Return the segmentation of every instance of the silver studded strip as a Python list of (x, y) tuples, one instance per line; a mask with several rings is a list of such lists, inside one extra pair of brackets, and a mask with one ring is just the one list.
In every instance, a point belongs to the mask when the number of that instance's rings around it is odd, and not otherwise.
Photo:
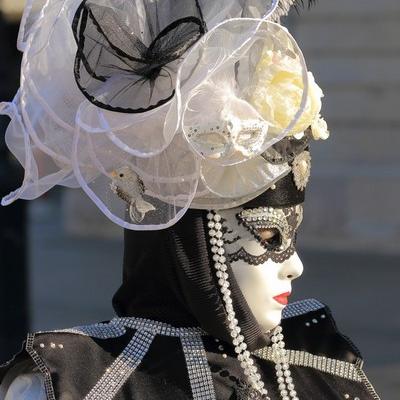
[(206, 335), (207, 333), (200, 328), (196, 327), (181, 328), (177, 328), (169, 324), (151, 320), (139, 318), (115, 318), (110, 322), (116, 327), (127, 327), (132, 329), (148, 331), (154, 332), (159, 335), (179, 337), (190, 336)]
[(356, 368), (361, 379), (363, 383), (374, 400), (381, 400), (375, 389), (369, 380), (362, 368), (362, 360), (359, 360), (356, 364)]
[(30, 356), (37, 367), (42, 374), (44, 378), (44, 384), (47, 400), (56, 400), (52, 383), (50, 371), (49, 370), (39, 355), (34, 348), (34, 344), (35, 334), (28, 334), (25, 348), (27, 352)]
[(302, 315), (310, 312), (319, 310), (325, 307), (322, 303), (314, 299), (307, 299), (305, 300), (299, 301), (291, 303), (284, 308), (283, 313), (283, 318), (290, 318)]
[(122, 336), (126, 333), (126, 328), (153, 332), (160, 335), (177, 337), (197, 335), (208, 335), (205, 331), (198, 327), (178, 328), (166, 323), (141, 318), (129, 317), (123, 318), (115, 318), (108, 323), (101, 323), (85, 326), (80, 326), (69, 329), (50, 331), (52, 332), (40, 332), (43, 333), (68, 333), (102, 339), (116, 338)]
[(51, 332), (53, 333), (69, 333), (78, 335), (87, 336), (99, 339), (106, 339), (118, 337), (123, 336), (126, 332), (125, 327), (115, 323), (114, 320), (109, 323), (100, 323), (91, 325), (76, 327), (71, 329), (59, 330)]
[[(289, 365), (303, 366), (301, 367), (308, 367), (319, 370), (326, 373), (357, 382), (362, 382), (362, 378), (356, 365), (351, 363), (322, 356), (317, 356), (304, 351), (290, 350), (286, 350)], [(270, 361), (274, 361), (273, 351), (271, 347), (265, 347), (265, 348), (255, 351), (254, 354), (263, 359)]]
[[(187, 345), (184, 350), (188, 366), (189, 376), (193, 391), (194, 399), (216, 399), (211, 375), (201, 337), (207, 333), (199, 327), (177, 328), (166, 323), (140, 318), (115, 318), (108, 323), (101, 323), (67, 329), (39, 333), (66, 333), (101, 339), (108, 339), (123, 336), (126, 332), (126, 327), (137, 331), (128, 345), (95, 385), (85, 398), (85, 400), (109, 400), (113, 399), (122, 386), (137, 367), (147, 352), (155, 336), (160, 335), (182, 338), (182, 345)], [(50, 373), (44, 362), (33, 348), (33, 344), (35, 335), (29, 334), (27, 341), (26, 349), (44, 377), (46, 392), (48, 400), (55, 400), (55, 396)], [(193, 343), (196, 343), (196, 351), (194, 351)], [(201, 387), (197, 382), (201, 382)]]
[(216, 400), (216, 396), (211, 373), (203, 343), (201, 336), (198, 335), (194, 336), (182, 336), (181, 339), (182, 346), (185, 358), (192, 392), (193, 400)]
[(112, 400), (141, 362), (148, 350), (155, 336), (155, 334), (148, 331), (137, 331), (128, 345), (118, 357), (106, 371), (89, 393), (85, 396), (84, 400)]

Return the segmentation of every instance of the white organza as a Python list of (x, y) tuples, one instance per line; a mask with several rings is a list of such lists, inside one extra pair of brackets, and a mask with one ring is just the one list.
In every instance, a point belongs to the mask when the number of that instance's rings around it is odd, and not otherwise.
[(8, 205), (19, 199), (31, 200), (39, 197), (56, 185), (58, 184), (70, 187), (78, 187), (72, 172), (72, 165), (64, 165), (56, 164), (54, 159), (43, 152), (32, 141), (22, 117), (18, 109), (19, 99), (18, 94), (12, 103), (3, 103), (0, 107), (0, 112), (10, 117), (11, 121), (7, 130), (5, 140), (8, 147), (24, 168), (25, 172), (23, 182), (19, 188), (2, 199), (1, 205)]
[(84, 101), (81, 105), (77, 115), (76, 124), (82, 129), (90, 133), (106, 135), (115, 145), (130, 154), (139, 157), (150, 157), (158, 155), (166, 149), (169, 145), (174, 136), (175, 132), (164, 132), (165, 119), (169, 104), (167, 103), (156, 109), (140, 114), (119, 113), (99, 108), (88, 101)]
[(213, 28), (220, 23), (225, 20), (233, 18), (256, 18), (258, 19), (270, 17), (276, 10), (280, 0), (224, 0), (223, 2), (212, 0), (199, 0), (200, 7), (202, 8), (209, 30)]
[[(135, 157), (114, 144), (106, 135), (92, 134), (80, 130), (75, 139), (72, 158), (74, 166), (74, 171), (80, 185), (87, 194), (107, 217), (124, 228), (136, 230), (150, 230), (167, 228), (177, 222), (185, 213), (190, 206), (196, 193), (199, 176), (199, 164), (197, 158), (190, 150), (186, 142), (180, 135), (176, 135), (168, 148), (157, 156), (146, 158)], [(147, 213), (143, 221), (133, 221), (129, 211), (130, 203), (116, 194), (112, 189), (112, 184), (115, 180), (113, 175), (122, 168), (127, 168), (139, 176), (146, 190), (143, 199), (155, 208)], [(135, 201), (136, 191), (132, 188), (126, 190), (131, 199)]]
[[(168, 103), (151, 111), (139, 114), (131, 114), (117, 113), (99, 108), (90, 103), (86, 103), (84, 107), (80, 109), (80, 114), (76, 122), (80, 127), (89, 132), (106, 133), (115, 145), (135, 156), (142, 157), (150, 157), (158, 154), (165, 150), (170, 143), (176, 131), (164, 127), (166, 115), (170, 106)], [(226, 19), (233, 17), (238, 17), (242, 14), (254, 17), (262, 16), (276, 7), (276, 1), (268, 2), (257, 0), (242, 1), (234, 0), (227, 1), (222, 5), (211, 0), (203, 1), (199, 3), (208, 29), (212, 28)], [(123, 10), (118, 10), (118, 15), (123, 11), (127, 16), (131, 15), (141, 28), (136, 33), (143, 36), (143, 42), (148, 42), (146, 26), (146, 16), (143, 5), (144, 1), (135, 1), (135, 7), (130, 2), (122, 5)], [(163, 14), (168, 18), (170, 7), (169, 2), (163, 2), (158, 6), (157, 11), (161, 24), (166, 23), (163, 19)], [(180, 73), (182, 85), (188, 80), (192, 81), (191, 71), (184, 70)], [(111, 7), (109, 0), (103, 0), (101, 3)], [(128, 25), (130, 19), (126, 16)], [(136, 11), (133, 16), (132, 9)]]
[(19, 376), (13, 381), (4, 395), (0, 392), (0, 400), (46, 400), (47, 398), (44, 384), (44, 380), (40, 373), (32, 373), (28, 374), (24, 374)]
[[(267, 21), (251, 19), (231, 19), (221, 24), (206, 35), (193, 47), (183, 61), (178, 74), (176, 96), (167, 116), (166, 129), (182, 129), (188, 141), (201, 158), (222, 166), (238, 164), (262, 153), (269, 147), (287, 135), (299, 120), (306, 106), (308, 81), (307, 68), (301, 51), (287, 30), (275, 23)], [(287, 124), (279, 126), (273, 115), (266, 119), (257, 108), (257, 104), (252, 97), (256, 84), (254, 77), (258, 75), (271, 76), (271, 81), (279, 74), (286, 73), (287, 67), (284, 62), (288, 57), (291, 61), (290, 69), (295, 69), (301, 81), (301, 98), (298, 105), (287, 110)], [(242, 129), (239, 121), (248, 121), (249, 125), (257, 126), (254, 131)], [(273, 53), (269, 64), (264, 62), (265, 53)], [(187, 70), (191, 71), (190, 81), (182, 82), (180, 77), (189, 75)], [(208, 127), (211, 121), (215, 125), (212, 132), (201, 127)], [(244, 152), (242, 147), (248, 147), (252, 151)], [(282, 53), (287, 57), (279, 57)], [(280, 87), (274, 89), (279, 92)], [(233, 130), (226, 127), (233, 126)], [(235, 125), (240, 125), (236, 130)]]
[[(194, 46), (183, 62), (181, 68), (193, 71), (190, 80), (181, 86), (178, 78), (177, 93), (167, 116), (166, 130), (174, 129), (183, 131), (189, 143), (202, 160), (201, 178), (205, 188), (224, 199), (244, 198), (263, 188), (270, 186), (290, 170), (288, 165), (273, 166), (268, 164), (259, 155), (284, 137), (295, 127), (307, 105), (308, 83), (307, 70), (303, 56), (294, 39), (279, 25), (265, 21), (243, 20), (230, 20), (218, 26)], [(284, 126), (279, 126), (275, 118), (265, 119), (255, 107), (259, 105), (250, 97), (257, 85), (254, 79), (256, 72), (271, 76), (270, 70), (277, 70), (280, 74), (285, 73), (287, 66), (279, 61), (286, 61), (286, 58), (277, 58), (277, 62), (262, 67), (260, 58), (268, 51), (278, 54), (287, 54), (301, 84), (297, 107), (285, 106), (286, 118)], [(275, 96), (283, 97), (286, 93), (277, 86)], [(219, 203), (220, 209), (232, 205), (231, 199), (225, 203)], [(250, 133), (244, 127), (250, 125)], [(232, 128), (239, 124), (239, 129)]]
[(263, 158), (259, 156), (251, 159), (242, 164), (229, 166), (222, 168), (216, 168), (213, 164), (206, 162), (202, 162), (200, 173), (205, 187), (212, 193), (219, 197), (227, 199), (236, 199), (248, 196), (258, 191), (263, 188), (271, 186), (277, 181), (289, 173), (291, 169), (288, 164), (276, 165), (267, 163)]
[(263, 193), (270, 188), (270, 183), (256, 192), (249, 195), (233, 199), (231, 198), (225, 198), (214, 194), (210, 192), (210, 190), (205, 187), (203, 181), (200, 180), (199, 183), (195, 198), (193, 199), (191, 207), (197, 209), (202, 209), (206, 210), (213, 209), (226, 209), (238, 207), (255, 198)]
[(58, 3), (63, 3), (64, 0), (55, 1), (43, 0), (27, 0), (25, 6), (21, 21), (17, 42), (17, 47), (21, 52), (25, 51), (27, 41), (29, 37), (34, 31), (38, 25), (38, 21), (43, 17), (44, 12), (49, 11), (45, 7), (47, 8), (51, 6), (54, 7)]
[[(82, 188), (107, 217), (122, 227), (137, 230), (163, 229), (176, 223), (190, 207), (206, 207), (227, 208), (246, 202), (268, 188), (288, 171), (288, 165), (271, 166), (259, 155), (288, 133), (298, 120), (305, 106), (307, 90), (307, 72), (301, 53), (292, 37), (279, 25), (265, 21), (277, 8), (277, 0), (228, 0), (222, 3), (211, 0), (198, 0), (208, 31), (185, 55), (180, 62), (174, 96), (171, 101), (143, 113), (125, 113), (106, 110), (91, 103), (78, 87), (74, 73), (77, 45), (71, 26), (81, 0), (29, 0), (21, 24), (18, 45), (24, 52), (21, 70), (21, 87), (13, 102), (0, 104), (0, 112), (12, 118), (6, 133), (6, 144), (26, 170), (21, 187), (2, 199), (2, 204), (7, 205), (18, 199), (35, 199), (56, 185)], [(300, 74), (300, 102), (292, 108), (286, 125), (278, 129), (274, 122), (266, 117), (263, 108), (250, 97), (263, 49), (289, 53)], [(135, 0), (137, 24), (144, 27), (147, 19), (143, 6), (147, 0)], [(163, 0), (159, 18), (168, 20), (168, 1)], [(196, 143), (190, 136), (190, 128), (202, 130)], [(120, 2), (109, 0), (96, 0), (100, 4), (117, 6)], [(121, 177), (125, 174), (133, 177), (127, 186)], [(228, 140), (223, 130), (228, 127), (232, 137)], [(215, 134), (216, 127), (222, 128)]]

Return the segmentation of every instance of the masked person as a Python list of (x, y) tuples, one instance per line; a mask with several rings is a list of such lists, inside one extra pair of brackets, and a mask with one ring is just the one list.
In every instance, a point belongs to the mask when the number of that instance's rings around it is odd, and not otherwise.
[(107, 217), (126, 229), (123, 282), (113, 300), (117, 316), (111, 321), (59, 331), (29, 334), (22, 352), (0, 369), (0, 400), (213, 399), (380, 399), (362, 370), (362, 357), (350, 340), (338, 332), (328, 307), (313, 299), (288, 304), (293, 282), (304, 270), (295, 248), (296, 235), (302, 220), (305, 189), (310, 175), (310, 141), (328, 137), (327, 125), (320, 115), (322, 92), (308, 72), (301, 51), (286, 29), (276, 22), (294, 2), (232, 1), (221, 4), (209, 1), (89, 1), (49, 2), (37, 16), (28, 5), (21, 29), (19, 47), (24, 50), (21, 88), (13, 102), (3, 105), (3, 112), (13, 117), (7, 132), (8, 145), (27, 169), (22, 187), (2, 200), (5, 205), (19, 198), (35, 198), (56, 184), (82, 188)]

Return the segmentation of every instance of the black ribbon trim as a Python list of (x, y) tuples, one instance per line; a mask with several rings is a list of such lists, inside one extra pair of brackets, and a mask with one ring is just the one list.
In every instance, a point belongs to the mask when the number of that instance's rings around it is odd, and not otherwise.
[(261, 207), (269, 207), (280, 208), (291, 207), (305, 202), (305, 191), (299, 191), (295, 185), (293, 173), (291, 171), (290, 173), (275, 183), (275, 189), (269, 189), (254, 199), (244, 204), (242, 208), (249, 209)]
[[(72, 27), (78, 48), (75, 61), (74, 71), (77, 85), (86, 98), (93, 104), (101, 108), (122, 113), (142, 113), (157, 108), (171, 100), (175, 94), (174, 83), (177, 64), (174, 71), (172, 64), (180, 60), (185, 52), (205, 34), (206, 27), (198, 0), (194, 0), (199, 17), (190, 15), (175, 20), (160, 31), (148, 46), (130, 31), (124, 29), (123, 21), (119, 23), (117, 14), (113, 15), (111, 10), (104, 10), (109, 13), (106, 21), (101, 21), (95, 14), (95, 6), (100, 10), (105, 7), (94, 5), (87, 5), (87, 0), (84, 0), (78, 8), (73, 20)], [(121, 77), (115, 86), (116, 92), (105, 89), (102, 93), (102, 88), (111, 78)], [(119, 29), (118, 34), (113, 35), (113, 27), (109, 27), (110, 36), (104, 23), (116, 23)], [(132, 47), (134, 54), (127, 54), (126, 47), (122, 50), (124, 38)], [(164, 79), (164, 88), (157, 88), (157, 79)], [(99, 91), (105, 100), (100, 100), (95, 91)], [(132, 107), (132, 102), (140, 103), (136, 107)], [(87, 44), (89, 40), (93, 41), (92, 47)], [(88, 77), (83, 77), (82, 72), (88, 73)], [(159, 93), (154, 95), (155, 88), (159, 89)], [(116, 40), (121, 39), (121, 44), (117, 44)], [(132, 81), (127, 75), (132, 74)], [(92, 36), (95, 32), (99, 37)]]

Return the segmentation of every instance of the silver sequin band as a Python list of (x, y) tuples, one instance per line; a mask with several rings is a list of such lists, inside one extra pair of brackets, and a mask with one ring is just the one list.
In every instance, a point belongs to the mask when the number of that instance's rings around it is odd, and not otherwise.
[(356, 368), (362, 381), (371, 395), (374, 400), (381, 400), (379, 396), (375, 390), (373, 386), (366, 375), (362, 368), (362, 360), (359, 360), (358, 364), (357, 362), (356, 364)]
[(148, 350), (153, 340), (156, 335), (180, 337), (186, 362), (193, 400), (215, 400), (216, 396), (211, 373), (203, 343), (202, 336), (207, 334), (200, 328), (177, 328), (165, 323), (141, 318), (115, 318), (108, 323), (102, 323), (86, 326), (82, 326), (70, 329), (54, 331), (50, 333), (67, 333), (102, 339), (118, 338), (126, 333), (126, 328), (135, 329), (136, 333), (129, 344), (107, 370), (85, 398), (84, 400), (112, 400), (138, 366)]
[[(55, 331), (47, 333), (68, 333), (103, 339), (109, 339), (123, 336), (126, 332), (126, 328), (135, 329), (136, 331), (129, 344), (111, 365), (85, 398), (85, 400), (112, 400), (143, 359), (156, 335), (179, 337), (181, 341), (187, 367), (189, 379), (194, 400), (215, 400), (216, 398), (211, 372), (201, 336), (207, 335), (201, 328), (177, 328), (165, 323), (139, 318), (114, 318), (111, 322), (78, 327), (71, 329)], [(303, 351), (287, 350), (289, 364), (313, 368), (331, 374), (355, 381), (362, 382), (369, 388), (375, 399), (379, 400), (376, 394), (359, 365), (315, 355)], [(48, 400), (55, 400), (50, 373), (43, 361), (33, 347), (35, 335), (28, 335), (26, 349), (45, 378), (45, 387)], [(322, 309), (326, 306), (316, 300), (309, 299), (289, 304), (283, 311), (283, 318), (291, 318)], [(266, 348), (253, 353), (259, 357), (273, 362), (271, 348)]]
[[(350, 380), (358, 382), (362, 382), (362, 378), (359, 374), (359, 371), (356, 365), (351, 363), (322, 356), (317, 356), (304, 351), (290, 350), (286, 350), (289, 364), (299, 366), (313, 368), (329, 374), (338, 376)], [(272, 349), (268, 347), (253, 352), (256, 356), (269, 361), (274, 361)]]
[(56, 400), (56, 399), (52, 383), (51, 375), (49, 370), (45, 364), (42, 359), (36, 351), (33, 346), (34, 344), (35, 334), (28, 334), (25, 348), (27, 352), (30, 356), (37, 367), (42, 374), (44, 378), (44, 383), (46, 395), (47, 400)]
[(114, 318), (108, 323), (100, 323), (87, 326), (81, 326), (70, 329), (60, 330), (45, 333), (68, 333), (89, 336), (94, 338), (105, 339), (113, 338), (123, 336), (126, 332), (126, 328), (128, 328), (143, 331), (149, 331), (159, 335), (178, 337), (186, 336), (207, 335), (205, 331), (197, 327), (181, 328), (177, 328), (169, 324), (141, 318)]
[(183, 336), (181, 340), (189, 377), (193, 398), (195, 400), (216, 400), (216, 396), (211, 371), (207, 359), (206, 353), (201, 336), (195, 336), (191, 337)]
[(132, 338), (129, 344), (106, 371), (89, 393), (85, 396), (84, 400), (112, 400), (116, 396), (118, 392), (136, 369), (146, 354), (156, 334), (145, 331), (137, 331)]
[(313, 311), (317, 311), (325, 307), (322, 303), (317, 300), (313, 299), (307, 299), (291, 303), (284, 308), (283, 313), (283, 319), (295, 317), (306, 314)]

